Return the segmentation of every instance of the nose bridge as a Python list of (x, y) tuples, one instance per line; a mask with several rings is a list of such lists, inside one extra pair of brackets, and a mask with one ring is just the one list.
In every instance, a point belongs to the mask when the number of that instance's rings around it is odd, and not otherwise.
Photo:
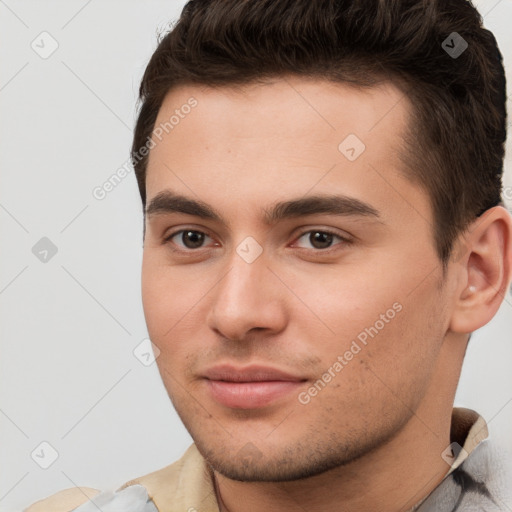
[(253, 251), (251, 257), (246, 257), (255, 249), (250, 246), (250, 240), (247, 245), (240, 244), (236, 251), (233, 251), (228, 263), (229, 269), (217, 286), (211, 306), (209, 324), (228, 338), (239, 339), (243, 338), (247, 331), (256, 327), (261, 328), (277, 329), (281, 328), (284, 318), (283, 306), (277, 296), (278, 291), (271, 281), (273, 276), (267, 267), (266, 258), (260, 253), (255, 259)]
[(233, 254), (229, 262), (229, 269), (219, 284), (216, 300), (218, 307), (226, 307), (231, 308), (236, 306), (241, 312), (242, 308), (257, 306), (260, 301), (263, 294), (263, 287), (265, 278), (265, 273), (268, 273), (265, 262), (261, 257), (256, 261), (249, 263), (236, 253)]

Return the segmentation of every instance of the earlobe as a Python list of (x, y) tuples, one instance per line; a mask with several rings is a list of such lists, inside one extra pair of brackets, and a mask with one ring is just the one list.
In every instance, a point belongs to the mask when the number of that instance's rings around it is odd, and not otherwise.
[(472, 223), (468, 230), (463, 234), (465, 251), (454, 265), (459, 265), (461, 274), (460, 284), (456, 292), (455, 301), (449, 330), (459, 333), (470, 333), (488, 323), (496, 313), (505, 297), (511, 279), (512, 259), (512, 219), (506, 209), (498, 206), (488, 210)]

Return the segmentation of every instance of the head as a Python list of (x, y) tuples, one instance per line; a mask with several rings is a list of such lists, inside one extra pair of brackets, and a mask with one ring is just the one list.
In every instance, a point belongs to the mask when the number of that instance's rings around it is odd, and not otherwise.
[[(260, 1), (189, 1), (175, 27), (161, 40), (145, 72), (140, 90), (141, 105), (131, 152), (145, 213), (143, 300), (150, 337), (160, 351), (158, 367), (175, 408), (200, 449), (216, 469), (233, 479), (288, 480), (311, 475), (354, 461), (391, 440), (420, 413), (432, 418), (433, 430), (449, 415), (469, 334), (493, 318), (511, 277), (510, 218), (500, 202), (506, 119), (504, 70), (494, 37), (482, 27), (478, 12), (467, 1)], [(286, 382), (246, 401), (220, 382), (225, 365), (243, 370), (263, 366), (287, 374)], [(452, 52), (461, 36), (468, 46), (459, 56)]]

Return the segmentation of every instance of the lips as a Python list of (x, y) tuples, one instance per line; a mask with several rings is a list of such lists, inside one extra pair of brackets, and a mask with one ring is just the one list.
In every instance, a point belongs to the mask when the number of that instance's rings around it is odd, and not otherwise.
[(260, 408), (270, 404), (298, 389), (307, 379), (292, 374), (275, 368), (260, 366), (237, 367), (229, 365), (222, 365), (213, 367), (204, 372), (205, 384), (210, 395), (216, 402), (229, 408), (248, 409)]

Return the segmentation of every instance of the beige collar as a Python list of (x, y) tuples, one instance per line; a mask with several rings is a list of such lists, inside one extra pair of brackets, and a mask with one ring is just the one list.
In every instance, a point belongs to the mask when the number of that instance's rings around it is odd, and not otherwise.
[(486, 422), (483, 417), (471, 409), (461, 408), (453, 408), (450, 438), (452, 443), (457, 442), (462, 448), (453, 462), (446, 476), (450, 474), (461, 464), (476, 447), (479, 443), (488, 437), (488, 430)]

